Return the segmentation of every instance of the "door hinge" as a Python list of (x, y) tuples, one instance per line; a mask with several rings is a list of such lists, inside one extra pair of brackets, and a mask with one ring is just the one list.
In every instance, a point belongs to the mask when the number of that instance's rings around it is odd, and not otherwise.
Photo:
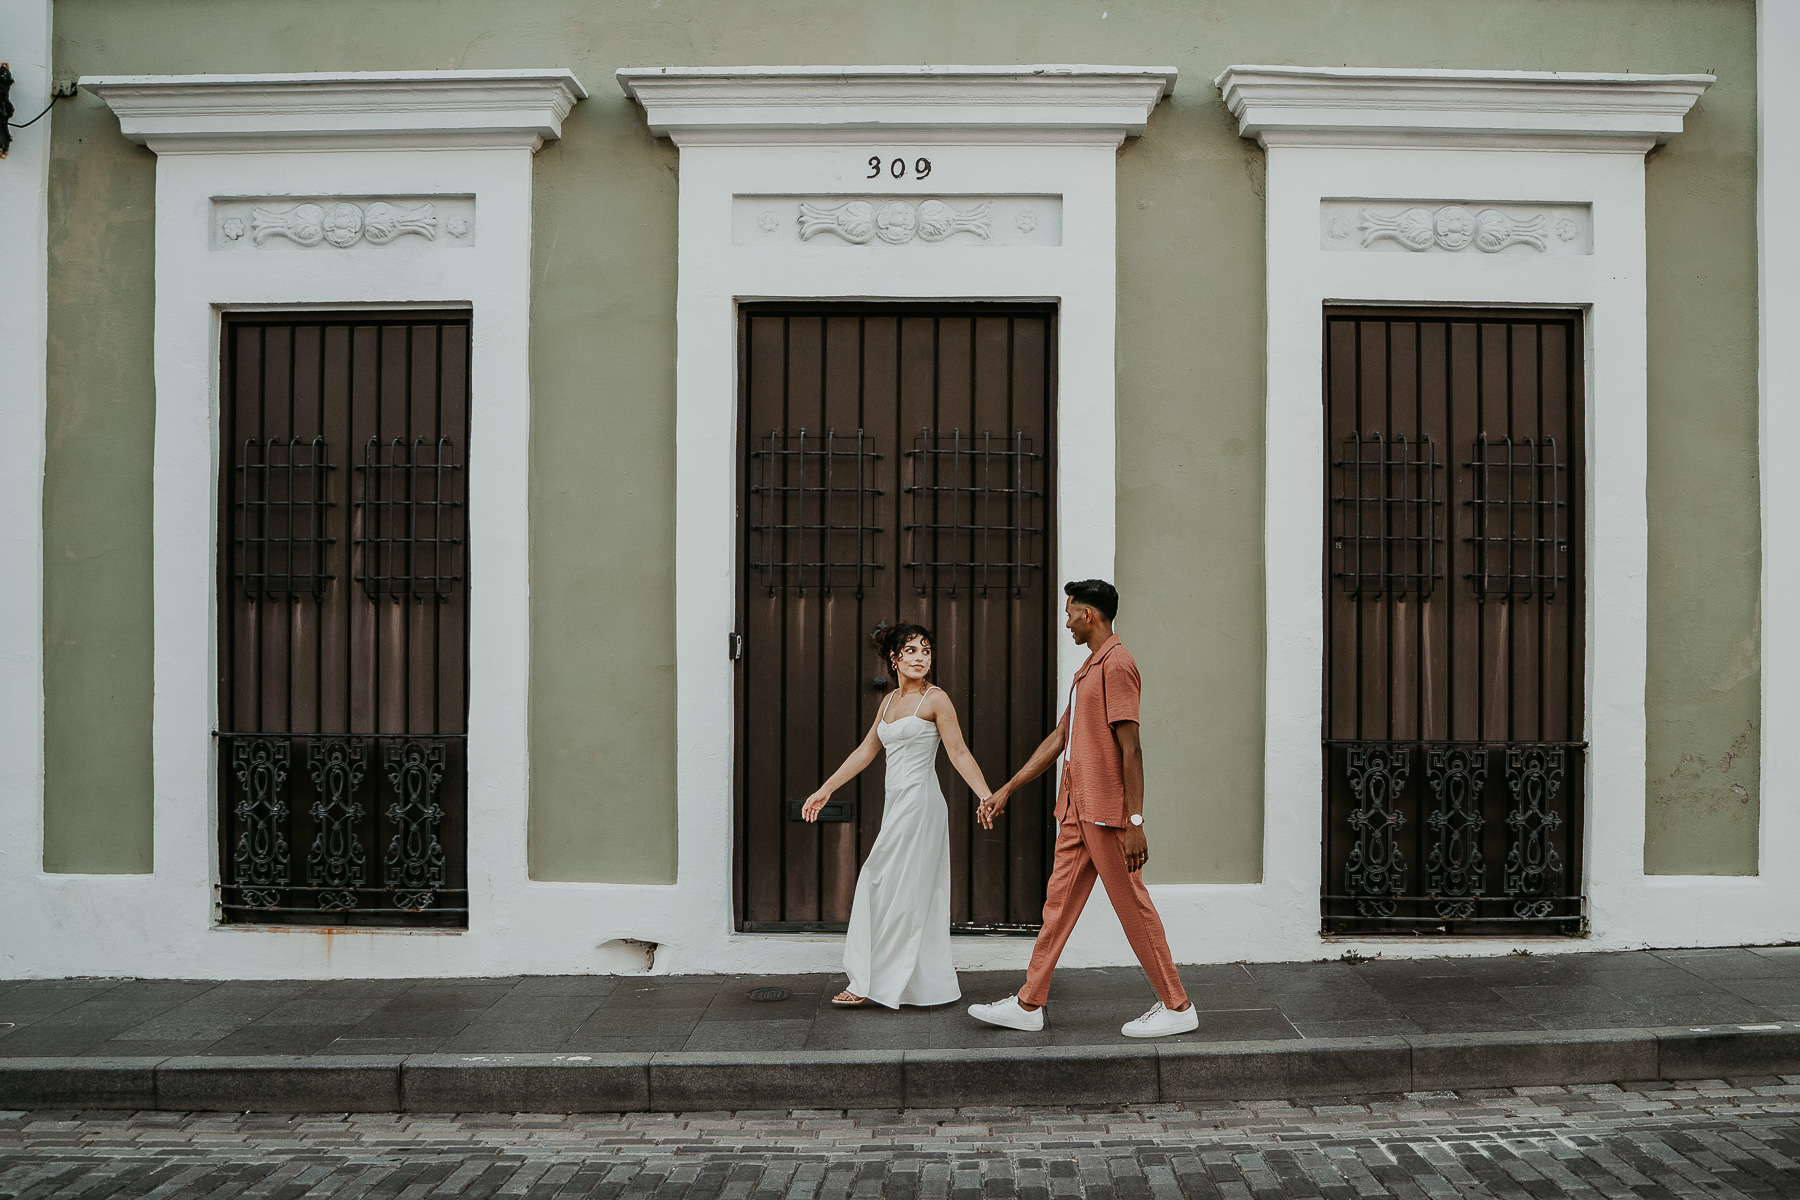
[(729, 658), (734, 661), (739, 660), (742, 655), (742, 634), (732, 631), (728, 636), (728, 650)]

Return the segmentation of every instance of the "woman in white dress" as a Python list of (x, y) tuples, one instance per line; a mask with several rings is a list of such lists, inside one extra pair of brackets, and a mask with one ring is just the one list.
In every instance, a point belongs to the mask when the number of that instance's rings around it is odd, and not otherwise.
[(881, 830), (856, 883), (844, 954), (849, 986), (832, 999), (836, 1005), (935, 1006), (961, 997), (950, 949), (950, 872), (947, 804), (934, 769), (940, 744), (980, 801), (992, 794), (965, 743), (949, 696), (927, 682), (932, 664), (931, 635), (921, 625), (901, 624), (875, 634), (876, 648), (898, 680), (861, 744), (804, 804), (803, 818), (813, 822), (832, 794), (872, 763), (880, 750), (887, 751), (886, 788)]

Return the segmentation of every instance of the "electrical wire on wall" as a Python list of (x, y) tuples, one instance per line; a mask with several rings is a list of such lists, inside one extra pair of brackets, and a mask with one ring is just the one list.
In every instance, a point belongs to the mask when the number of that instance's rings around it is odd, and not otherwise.
[(11, 130), (28, 128), (47, 114), (57, 101), (75, 93), (73, 86), (53, 87), (49, 103), (35, 116), (22, 124), (10, 121), (15, 112), (10, 93), (15, 81), (8, 64), (0, 61), (0, 121), (5, 123), (0, 129), (0, 158), (4, 158), (10, 149), (12, 139)]

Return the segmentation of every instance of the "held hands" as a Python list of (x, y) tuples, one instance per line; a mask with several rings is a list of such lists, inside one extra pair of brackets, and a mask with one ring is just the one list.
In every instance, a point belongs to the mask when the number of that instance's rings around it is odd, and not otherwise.
[(812, 823), (817, 821), (820, 811), (831, 798), (832, 792), (822, 788), (813, 793), (805, 802), (802, 809), (802, 818), (807, 822)]
[(981, 801), (977, 808), (976, 816), (979, 824), (985, 829), (992, 829), (995, 818), (1003, 813), (1010, 796), (1010, 786), (1004, 785)]

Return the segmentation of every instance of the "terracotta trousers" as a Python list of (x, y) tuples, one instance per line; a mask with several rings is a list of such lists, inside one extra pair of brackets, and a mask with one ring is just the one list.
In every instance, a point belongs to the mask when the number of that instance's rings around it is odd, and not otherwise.
[(1179, 1010), (1188, 1000), (1170, 953), (1164, 929), (1139, 873), (1128, 870), (1122, 844), (1124, 830), (1081, 820), (1070, 805), (1064, 805), (1043, 915), (1043, 927), (1037, 937), (1025, 982), (1018, 995), (1021, 1002), (1037, 1007), (1047, 1003), (1050, 983), (1057, 961), (1083, 910), (1096, 878), (1102, 882), (1130, 945), (1165, 1007)]

